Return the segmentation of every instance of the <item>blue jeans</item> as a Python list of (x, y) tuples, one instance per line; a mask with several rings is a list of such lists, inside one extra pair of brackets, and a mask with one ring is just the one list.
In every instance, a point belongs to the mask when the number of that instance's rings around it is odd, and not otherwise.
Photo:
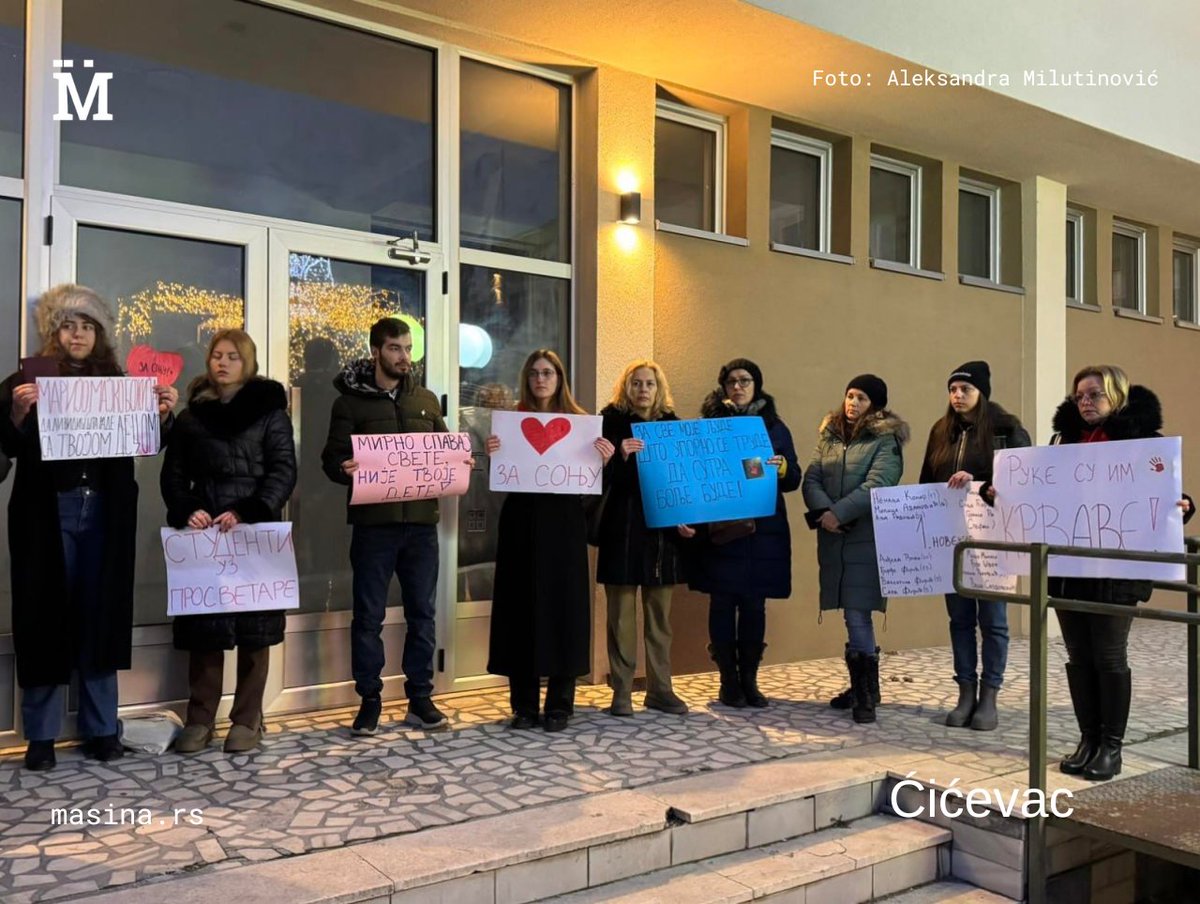
[(430, 697), (433, 690), (433, 662), (435, 651), (435, 596), (439, 567), (437, 529), (435, 525), (398, 523), (382, 525), (354, 525), (349, 556), (353, 571), (353, 614), (351, 626), (351, 663), (356, 691), (362, 697), (379, 696), (383, 686), (381, 676), (385, 661), (382, 629), (392, 574), (399, 580), (406, 627), (402, 666), (406, 678), (405, 693), (409, 699)]
[(726, 643), (761, 644), (765, 636), (765, 599), (739, 596), (728, 594), (713, 593), (710, 598), (709, 617), (709, 639), (715, 644)]
[(848, 651), (852, 653), (864, 653), (874, 655), (876, 651), (876, 644), (872, 616), (872, 610), (844, 608), (843, 613), (848, 635)]
[(1006, 603), (965, 597), (958, 594), (946, 594), (946, 603), (949, 620), (956, 683), (973, 684), (978, 682), (977, 671), (978, 661), (976, 631), (977, 624), (982, 640), (982, 682), (994, 688), (1001, 688), (1006, 667), (1009, 642)]
[[(76, 609), (80, 614), (95, 611), (101, 604), (101, 573), (104, 560), (104, 501), (101, 495), (90, 489), (80, 488), (58, 494), (59, 519), (68, 591)], [(118, 688), (116, 670), (79, 674), (79, 704), (77, 724), (79, 734), (87, 739), (118, 734)], [(24, 688), (21, 703), (24, 734), (28, 740), (55, 740), (60, 733), (63, 707), (62, 686), (47, 685)], [(64, 625), (64, 631), (79, 631), (81, 645), (89, 642), (89, 634), (77, 625)]]

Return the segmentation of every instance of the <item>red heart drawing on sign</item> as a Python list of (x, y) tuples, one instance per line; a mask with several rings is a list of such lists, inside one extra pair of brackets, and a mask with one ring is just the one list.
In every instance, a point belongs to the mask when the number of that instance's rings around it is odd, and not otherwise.
[(569, 420), (562, 417), (554, 418), (544, 424), (534, 417), (527, 417), (521, 421), (521, 431), (529, 443), (540, 455), (569, 434), (571, 430), (571, 424)]
[(138, 377), (155, 377), (161, 386), (172, 385), (182, 372), (184, 362), (182, 356), (175, 353), (159, 351), (148, 345), (139, 345), (132, 348), (126, 360), (126, 371), (129, 376)]

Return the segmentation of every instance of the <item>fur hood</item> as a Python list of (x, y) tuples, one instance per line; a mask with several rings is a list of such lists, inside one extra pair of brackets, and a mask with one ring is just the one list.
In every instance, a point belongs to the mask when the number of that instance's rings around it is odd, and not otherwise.
[[(1102, 425), (1110, 441), (1156, 437), (1163, 427), (1163, 420), (1161, 404), (1157, 396), (1149, 389), (1140, 385), (1130, 386), (1128, 401), (1123, 409), (1110, 415)], [(1092, 429), (1082, 417), (1072, 397), (1068, 397), (1060, 405), (1055, 414), (1052, 425), (1055, 432), (1060, 435), (1063, 443), (1075, 443), (1079, 441), (1083, 433)]]
[[(701, 418), (713, 418), (752, 415), (760, 416), (768, 428), (779, 420), (773, 396), (764, 392), (751, 405), (751, 410), (740, 414), (727, 399), (722, 391), (718, 389), (711, 392), (704, 400), (701, 407)], [(761, 402), (761, 407), (757, 410), (752, 409)]]
[[(343, 394), (371, 398), (388, 395), (387, 391), (380, 388), (375, 384), (375, 361), (369, 357), (350, 362), (333, 380), (334, 387)], [(413, 392), (414, 382), (411, 373), (400, 380), (397, 392), (404, 394)]]
[(279, 382), (265, 378), (257, 377), (247, 382), (227, 404), (217, 399), (196, 399), (195, 392), (189, 400), (188, 411), (209, 431), (218, 435), (229, 436), (241, 433), (274, 410), (287, 410), (288, 398), (285, 389)]
[[(908, 442), (911, 436), (910, 428), (907, 422), (894, 412), (886, 408), (868, 415), (862, 427), (863, 432), (875, 437), (894, 435), (902, 447)], [(839, 412), (831, 410), (822, 420), (818, 432), (820, 437), (831, 437), (841, 441), (841, 436), (832, 428)]]

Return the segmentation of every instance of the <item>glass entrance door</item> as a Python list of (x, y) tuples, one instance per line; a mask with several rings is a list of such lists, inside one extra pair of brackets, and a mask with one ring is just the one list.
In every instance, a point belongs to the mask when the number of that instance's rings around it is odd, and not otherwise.
[[(290, 615), (279, 675), (279, 695), (269, 708), (279, 711), (322, 708), (355, 702), (350, 666), (351, 574), (349, 559), (350, 529), (346, 522), (346, 489), (326, 478), (320, 463), (333, 403), (339, 394), (333, 379), (351, 361), (369, 357), (368, 334), (371, 325), (383, 315), (406, 319), (413, 333), (415, 377), (441, 400), (447, 385), (445, 342), (447, 307), (441, 294), (442, 259), (435, 248), (423, 248), (407, 260), (390, 257), (387, 243), (326, 234), (272, 230), (270, 240), (270, 374), (289, 387), (299, 463), (299, 482), (290, 507), (301, 583), (301, 611)], [(393, 581), (385, 624), (385, 697), (400, 695), (403, 676), (400, 666), (405, 629), (398, 586)], [(443, 575), (449, 573), (450, 538), (442, 532)], [(399, 253), (410, 250), (411, 242), (404, 242)], [(447, 606), (439, 598), (439, 613)]]

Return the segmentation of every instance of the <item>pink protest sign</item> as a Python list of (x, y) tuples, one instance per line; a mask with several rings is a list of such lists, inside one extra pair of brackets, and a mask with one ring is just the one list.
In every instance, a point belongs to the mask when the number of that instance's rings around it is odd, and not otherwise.
[(351, 505), (406, 501), (463, 494), (467, 491), (471, 470), (471, 443), (469, 433), (412, 433), (352, 435), (353, 460), (359, 465), (352, 476)]

